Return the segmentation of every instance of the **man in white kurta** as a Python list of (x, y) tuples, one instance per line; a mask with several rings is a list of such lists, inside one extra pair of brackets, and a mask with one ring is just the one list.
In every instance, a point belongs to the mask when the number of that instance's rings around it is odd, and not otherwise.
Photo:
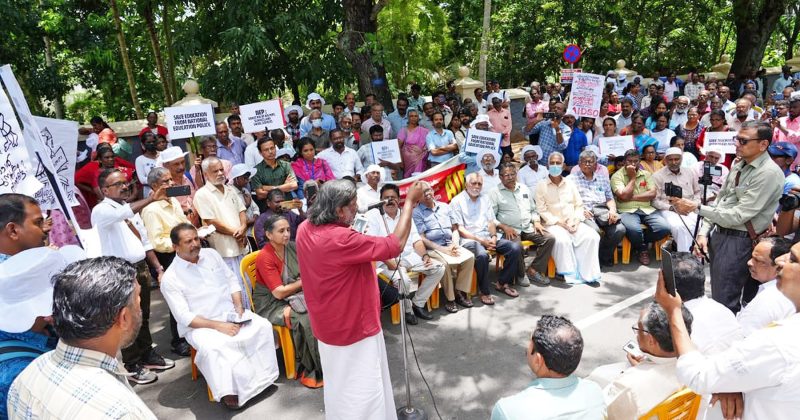
[[(549, 176), (538, 183), (535, 193), (535, 201), (540, 217), (548, 232), (555, 237), (555, 244), (552, 253), (556, 266), (557, 273), (563, 275), (566, 282), (570, 284), (599, 282), (601, 275), (599, 261), (599, 234), (582, 222), (585, 217), (585, 212), (578, 188), (571, 179), (565, 179), (560, 172), (554, 176), (552, 171)], [(558, 152), (552, 152), (548, 160), (550, 167), (558, 166), (563, 171), (563, 155)]]
[[(271, 324), (265, 319), (243, 309), (241, 284), (216, 251), (208, 248), (201, 248), (196, 229), (188, 224), (180, 224), (172, 230), (176, 257), (162, 277), (161, 291), (177, 321), (179, 332), (197, 352), (195, 363), (206, 379), (215, 400), (222, 401), (230, 408), (237, 408), (274, 383), (279, 373)], [(251, 319), (248, 323), (238, 324), (227, 322), (229, 314), (236, 314), (241, 319)]]
[(690, 213), (684, 216), (673, 210), (670, 201), (671, 197), (666, 194), (666, 184), (670, 183), (681, 188), (682, 197), (699, 204), (702, 194), (697, 175), (693, 169), (682, 167), (682, 152), (680, 148), (672, 147), (667, 150), (663, 160), (665, 166), (653, 174), (652, 179), (656, 186), (657, 193), (652, 202), (652, 206), (657, 209), (664, 219), (669, 223), (672, 236), (679, 252), (688, 252), (693, 242), (697, 219), (697, 213)]

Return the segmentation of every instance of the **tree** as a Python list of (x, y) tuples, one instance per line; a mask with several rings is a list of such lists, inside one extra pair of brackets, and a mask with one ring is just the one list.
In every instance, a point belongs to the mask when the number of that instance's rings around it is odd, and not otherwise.
[(344, 22), (343, 29), (338, 38), (338, 47), (348, 59), (356, 74), (359, 92), (362, 97), (370, 93), (374, 94), (379, 102), (383, 104), (387, 112), (394, 111), (392, 97), (389, 89), (384, 65), (374, 59), (370, 46), (369, 38), (375, 40), (378, 28), (378, 15), (384, 7), (388, 4), (388, 0), (342, 0), (342, 4), (344, 12)]
[(157, 74), (161, 83), (166, 104), (170, 104), (175, 102), (170, 87), (170, 82), (162, 56), (160, 43), (155, 24), (155, 15), (154, 11), (155, 7), (154, 0), (146, 0), (137, 4), (141, 12), (140, 13), (146, 24), (148, 34), (153, 52), (153, 56), (155, 60)]
[(787, 8), (788, 0), (763, 0), (759, 1), (743, 0), (733, 0), (733, 19), (737, 30), (735, 50), (731, 71), (738, 75), (751, 70), (756, 70), (760, 67), (768, 43), (772, 34), (777, 26), (779, 18), (783, 15)]
[(129, 56), (118, 8), (116, 0), (110, 0), (111, 11), (112, 11), (114, 23), (117, 33), (117, 38), (120, 50), (120, 54), (126, 74), (132, 102), (136, 113), (137, 119), (143, 119), (144, 115), (138, 100), (137, 91)]
[(789, 60), (793, 58), (794, 51), (800, 32), (800, 3), (794, 3), (789, 6), (789, 13), (781, 18), (779, 24), (778, 29), (785, 41), (784, 59)]

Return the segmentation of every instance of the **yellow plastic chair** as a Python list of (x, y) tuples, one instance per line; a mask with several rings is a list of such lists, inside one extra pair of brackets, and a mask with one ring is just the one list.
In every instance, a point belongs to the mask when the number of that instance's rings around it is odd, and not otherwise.
[(646, 414), (640, 417), (639, 420), (648, 420), (654, 418), (661, 420), (694, 420), (697, 416), (701, 402), (701, 396), (694, 393), (690, 388), (684, 388), (676, 392), (656, 406)]
[[(393, 325), (398, 325), (400, 322), (400, 303), (396, 303), (390, 308), (391, 314), (391, 321)], [(413, 279), (417, 279), (420, 284), (425, 278), (423, 274), (415, 272), (408, 272), (409, 278), (413, 280)], [(432, 305), (431, 301), (434, 299), (434, 295), (437, 295), (437, 302), (438, 300), (439, 287), (437, 284), (437, 288), (428, 300), (427, 305), (429, 310), (431, 310)], [(391, 284), (391, 281), (389, 277), (382, 273), (379, 273), (378, 276), (380, 279), (388, 284)]]
[[(556, 274), (556, 268), (554, 260), (551, 256), (548, 262), (547, 277), (554, 278)], [(520, 243), (523, 249), (522, 255), (524, 259), (525, 254), (526, 256), (529, 248), (535, 244), (531, 241), (521, 241)], [(495, 269), (498, 273), (502, 269), (503, 265), (504, 257), (501, 255), (497, 255), (495, 265)], [(476, 287), (476, 277), (473, 277), (473, 286)]]
[[(295, 350), (291, 334), (291, 330), (285, 326), (273, 325), (273, 329), (277, 332), (284, 360), (284, 365), (287, 379), (296, 379)], [(251, 289), (254, 289), (256, 284), (256, 259), (260, 250), (246, 255), (243, 259), (240, 266), (241, 276), (249, 279), (251, 285)], [(248, 299), (250, 299), (251, 307), (254, 307), (252, 297), (248, 291)]]
[[(631, 243), (627, 237), (627, 235), (624, 235), (622, 241), (622, 264), (630, 264), (631, 250), (632, 246)], [(671, 239), (671, 235), (668, 235), (663, 238), (653, 243), (655, 250), (655, 256), (657, 261), (661, 261), (662, 257), (661, 246), (667, 241)], [(646, 225), (642, 225), (643, 230), (647, 229)], [(615, 252), (615, 264), (616, 262), (616, 250)]]

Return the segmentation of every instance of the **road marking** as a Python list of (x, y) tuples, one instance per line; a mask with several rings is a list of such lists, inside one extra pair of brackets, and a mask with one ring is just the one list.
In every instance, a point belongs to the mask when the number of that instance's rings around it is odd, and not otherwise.
[(575, 323), (575, 326), (580, 329), (586, 328), (604, 319), (632, 306), (649, 297), (654, 296), (655, 290), (655, 286), (654, 286), (609, 307)]

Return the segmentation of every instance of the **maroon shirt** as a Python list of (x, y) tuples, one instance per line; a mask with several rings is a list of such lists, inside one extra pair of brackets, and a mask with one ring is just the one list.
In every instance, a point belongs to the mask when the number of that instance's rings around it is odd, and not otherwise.
[(395, 236), (377, 237), (363, 235), (347, 227), (335, 224), (314, 225), (307, 221), (301, 224), (298, 230), (296, 245), (304, 293), (313, 333), (321, 341), (329, 345), (346, 346), (381, 332), (380, 317), (380, 299), (373, 261), (385, 260), (398, 256), (402, 251)]

